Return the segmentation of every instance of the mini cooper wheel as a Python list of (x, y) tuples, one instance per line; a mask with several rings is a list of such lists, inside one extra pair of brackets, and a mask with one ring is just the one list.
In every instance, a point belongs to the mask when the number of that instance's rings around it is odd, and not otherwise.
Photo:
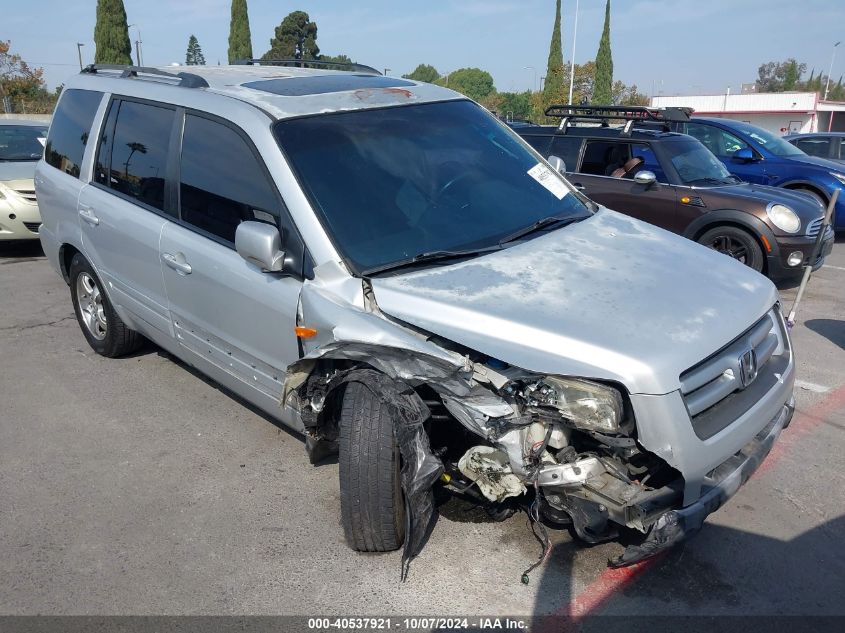
[(753, 236), (745, 230), (732, 226), (719, 226), (707, 231), (699, 237), (698, 242), (712, 249), (729, 256), (757, 271), (762, 272), (764, 264), (764, 258), (762, 249)]
[(72, 259), (70, 269), (70, 287), (75, 314), (84, 336), (89, 344), (97, 353), (107, 357), (117, 357), (132, 352), (139, 348), (143, 340), (139, 334), (129, 329), (116, 314), (96, 274), (90, 264), (81, 254), (77, 253)]

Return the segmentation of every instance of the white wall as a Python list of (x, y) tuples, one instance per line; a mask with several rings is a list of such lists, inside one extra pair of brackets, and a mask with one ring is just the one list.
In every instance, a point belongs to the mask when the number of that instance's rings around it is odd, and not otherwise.
[(804, 133), (816, 131), (813, 116), (805, 113), (787, 114), (739, 114), (725, 113), (716, 115), (702, 115), (714, 118), (726, 118), (746, 122), (769, 131), (777, 135), (782, 135), (790, 133)]

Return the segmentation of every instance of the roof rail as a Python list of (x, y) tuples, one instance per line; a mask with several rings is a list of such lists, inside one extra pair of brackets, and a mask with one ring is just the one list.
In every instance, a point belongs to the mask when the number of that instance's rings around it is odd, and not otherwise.
[(558, 132), (564, 133), (568, 125), (574, 121), (600, 121), (606, 128), (610, 119), (625, 120), (624, 134), (629, 134), (634, 123), (639, 122), (654, 122), (663, 124), (664, 131), (670, 131), (670, 122), (688, 122), (695, 109), (687, 107), (681, 107), (653, 108), (641, 106), (592, 106), (567, 104), (569, 105), (551, 105), (544, 111), (547, 117), (562, 118)]
[(349, 62), (341, 62), (326, 60), (308, 60), (291, 58), (273, 59), (259, 59), (250, 59), (238, 60), (233, 63), (236, 65), (263, 65), (293, 67), (309, 67), (331, 69), (338, 67), (345, 71), (356, 72), (364, 72), (371, 74), (382, 75), (382, 73), (373, 67), (367, 65)]
[(175, 79), (179, 79), (178, 86), (188, 88), (206, 88), (210, 86), (205, 79), (199, 75), (192, 73), (185, 72), (173, 73), (164, 71), (157, 68), (129, 65), (101, 64), (90, 64), (80, 71), (81, 74), (91, 74), (96, 75), (101, 71), (106, 71), (119, 72), (119, 78), (138, 78), (139, 75), (150, 75)]

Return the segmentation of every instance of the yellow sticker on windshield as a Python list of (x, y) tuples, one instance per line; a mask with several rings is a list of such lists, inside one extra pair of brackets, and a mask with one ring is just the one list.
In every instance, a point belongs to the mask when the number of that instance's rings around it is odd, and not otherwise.
[(561, 200), (570, 192), (561, 179), (542, 163), (539, 163), (527, 171), (526, 173), (556, 197)]

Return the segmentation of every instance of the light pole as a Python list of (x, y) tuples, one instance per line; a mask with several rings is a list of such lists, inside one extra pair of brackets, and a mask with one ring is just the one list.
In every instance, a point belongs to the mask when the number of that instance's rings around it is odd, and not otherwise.
[(388, 73), (393, 69), (385, 68), (384, 68), (384, 76), (388, 76)]
[(537, 76), (536, 72), (536, 68), (532, 66), (525, 66), (524, 69), (532, 70), (533, 72), (533, 82), (531, 87), (531, 91), (534, 92), (536, 91), (536, 80)]
[(572, 103), (574, 83), (575, 61), (575, 52), (577, 37), (577, 32), (579, 8), (579, 0), (576, 0), (576, 5), (574, 25), (572, 50), (571, 55), (571, 61), (570, 84), (569, 90), (568, 103)]
[(142, 38), (140, 29), (137, 24), (132, 24), (127, 27), (127, 29), (134, 27), (137, 29), (138, 37), (135, 41), (136, 54), (137, 62), (138, 66), (143, 66), (142, 54), (141, 53)]
[(824, 96), (824, 100), (827, 100), (828, 96), (829, 87), (830, 81), (830, 77), (834, 63), (836, 51), (837, 46), (842, 42), (838, 41), (834, 44), (833, 48), (830, 67), (829, 72), (827, 78)]
[(78, 54), (80, 70), (84, 69), (83, 68), (83, 65), (81, 53), (81, 48), (86, 44), (82, 43), (77, 43)]

